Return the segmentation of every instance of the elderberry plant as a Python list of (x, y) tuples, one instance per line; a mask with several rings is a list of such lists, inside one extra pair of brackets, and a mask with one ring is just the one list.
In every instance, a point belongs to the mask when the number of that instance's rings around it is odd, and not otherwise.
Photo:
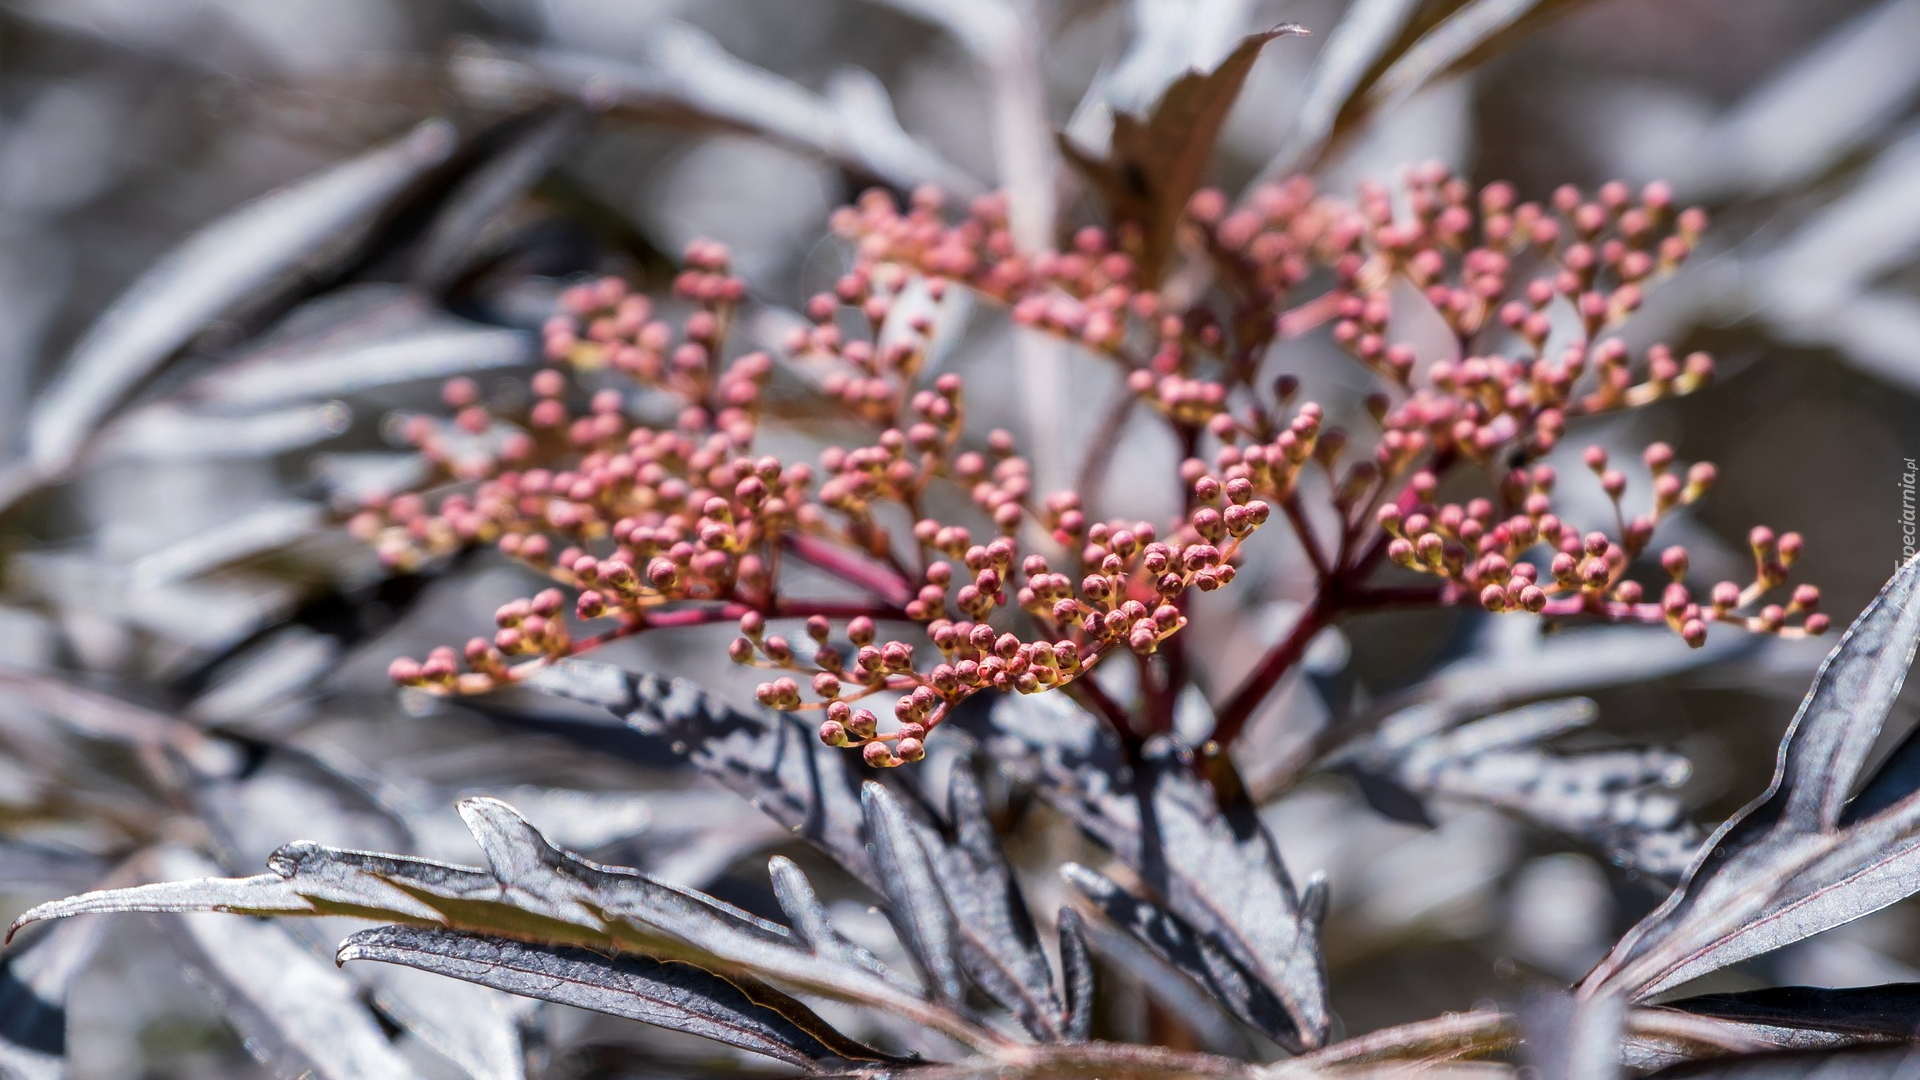
[[(1001, 196), (983, 196), (951, 222), (938, 191), (917, 191), (908, 211), (877, 190), (833, 219), (855, 262), (772, 354), (730, 349), (728, 333), (745, 295), (720, 245), (694, 243), (673, 294), (694, 309), (675, 326), (615, 278), (573, 287), (544, 331), (546, 360), (522, 414), (495, 414), (465, 377), (445, 386), (455, 419), (410, 418), (407, 437), (437, 467), (425, 491), (373, 499), (350, 523), (397, 570), (487, 542), (560, 586), (500, 607), (496, 634), (427, 656), (393, 662), (397, 684), (443, 692), (484, 693), (622, 636), (706, 622), (738, 620), (733, 660), (783, 673), (757, 687), (763, 706), (824, 712), (819, 738), (881, 767), (922, 759), (929, 734), (978, 691), (1067, 692), (1133, 738), (1166, 731), (1193, 670), (1182, 646), (1192, 595), (1230, 586), (1248, 557), (1241, 549), (1278, 514), (1313, 565), (1318, 591), (1295, 627), (1217, 705), (1216, 744), (1229, 744), (1321, 628), (1352, 612), (1392, 605), (1477, 605), (1488, 611), (1663, 624), (1697, 647), (1713, 622), (1785, 637), (1823, 633), (1818, 588), (1801, 584), (1776, 603), (1804, 541), (1756, 526), (1751, 580), (1690, 587), (1684, 546), (1651, 553), (1660, 520), (1708, 491), (1713, 465), (1682, 466), (1665, 442), (1644, 449), (1652, 490), (1636, 493), (1598, 445), (1582, 459), (1614, 508), (1615, 530), (1579, 532), (1555, 513), (1556, 470), (1538, 462), (1565, 438), (1568, 422), (1694, 392), (1712, 376), (1712, 360), (1655, 346), (1636, 358), (1616, 334), (1656, 278), (1677, 269), (1701, 237), (1703, 214), (1675, 208), (1665, 185), (1556, 191), (1549, 209), (1496, 182), (1478, 190), (1432, 166), (1413, 169), (1402, 192), (1366, 185), (1355, 203), (1316, 193), (1304, 177), (1257, 189), (1231, 213), (1221, 192), (1197, 191), (1174, 226), (1209, 285), (1178, 302), (1143, 271), (1139, 229), (1084, 226), (1064, 253), (1021, 254)], [(1163, 482), (1184, 492), (1185, 510), (1172, 522), (1100, 517), (1093, 490), (1110, 432), (1089, 447), (1080, 490), (1040, 491), (1008, 431), (968, 432), (966, 380), (926, 371), (942, 299), (954, 287), (1007, 304), (1015, 324), (1074, 341), (1120, 368), (1128, 408), (1147, 408), (1186, 454)], [(775, 364), (816, 374), (818, 408), (876, 430), (869, 444), (827, 447), (816, 465), (756, 453)], [(1381, 382), (1365, 402), (1374, 430), (1350, 435), (1283, 370), (1287, 341), (1324, 331)], [(865, 599), (808, 599), (786, 586), (789, 563), (827, 571)], [(1116, 656), (1138, 667), (1139, 701), (1116, 701), (1088, 676)], [(1448, 350), (1422, 358), (1406, 324), (1438, 317)], [(888, 731), (862, 699), (897, 694)], [(1440, 495), (1455, 475), (1476, 477), (1484, 494)], [(1383, 583), (1388, 563), (1433, 583)], [(644, 401), (663, 417), (656, 426), (633, 412)], [(918, 635), (881, 629), (919, 622)], [(1554, 340), (1556, 314), (1573, 332)]]
[[(61, 1077), (81, 973), (122, 959), (87, 913), (152, 911), (251, 1052), (282, 1075), (401, 1080), (453, 1071), (482, 1080), (659, 1072), (937, 1077), (1296, 1078), (1753, 1073), (1796, 1053), (1848, 1077), (1909, 1067), (1919, 984), (1668, 995), (1722, 968), (1776, 983), (1775, 953), (1913, 892), (1915, 735), (1867, 768), (1920, 636), (1920, 564), (1908, 562), (1832, 651), (1785, 736), (1771, 785), (1710, 835), (1678, 796), (1688, 758), (1591, 736), (1595, 692), (1786, 650), (1829, 629), (1818, 588), (1791, 580), (1804, 539), (1756, 526), (1734, 560), (1688, 519), (1719, 474), (1621, 423), (1713, 389), (1708, 354), (1633, 344), (1646, 297), (1716, 242), (1666, 183), (1527, 192), (1422, 164), (1351, 186), (1321, 168), (1372, 121), (1568, 4), (1360, 2), (1334, 33), (1281, 153), (1237, 195), (1204, 185), (1224, 123), (1259, 57), (1292, 46), (1293, 25), (1244, 36), (1237, 4), (1134, 5), (1135, 41), (1059, 134), (1050, 129), (1033, 11), (1002, 0), (880, 0), (948, 31), (978, 67), (991, 96), (997, 191), (904, 130), (875, 78), (845, 70), (820, 94), (733, 57), (697, 29), (657, 20), (632, 65), (563, 48), (465, 44), (435, 73), (478, 130), (437, 120), (224, 218), (162, 261), (99, 320), (32, 410), (25, 457), (0, 478), (0, 514), (25, 513), (123, 463), (304, 453), (349, 432), (352, 402), (391, 408), (406, 383), (439, 387), (389, 416), (390, 452), (315, 458), (316, 488), (112, 565), (50, 544), (10, 555), (11, 587), (59, 618), (59, 658), (0, 669), (2, 765), (0, 866), (70, 896), (26, 909), (0, 966), (0, 1077)], [(860, 197), (818, 222), (819, 291), (787, 307), (744, 253), (701, 239), (672, 258), (622, 235), (631, 263), (560, 261), (525, 220), (618, 218), (556, 166), (570, 147), (632, 119), (746, 131), (834, 163)], [(1446, 925), (1452, 861), (1485, 862), (1516, 827), (1605, 855), (1623, 893), (1673, 887), (1664, 903), (1570, 969), (1520, 973), (1526, 998), (1355, 1033), (1339, 970), (1356, 955), (1412, 952)], [(1457, 646), (1409, 687), (1358, 687), (1352, 673), (1387, 610), (1458, 617)], [(1299, 853), (1401, 827), (1439, 855), (1355, 890)], [(503, 567), (523, 594), (497, 606), (492, 633), (398, 658), (411, 616), (497, 587)], [(680, 640), (697, 681), (613, 665), (643, 643), (655, 669)], [(971, 321), (1012, 327), (965, 370), (953, 356)], [(583, 1013), (699, 1037), (694, 1052)], [(1338, 828), (1302, 824), (1302, 807), (1332, 796)], [(701, 652), (757, 672), (736, 688)], [(370, 660), (402, 691), (354, 682)], [(1062, 389), (1063, 357), (1093, 377)]]

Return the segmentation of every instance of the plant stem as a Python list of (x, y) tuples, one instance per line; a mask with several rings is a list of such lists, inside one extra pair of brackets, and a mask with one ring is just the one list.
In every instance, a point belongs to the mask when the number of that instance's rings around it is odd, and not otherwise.
[(1307, 518), (1296, 493), (1290, 493), (1281, 505), (1291, 526), (1302, 544), (1319, 580), (1325, 585), (1333, 576), (1335, 572), (1320, 544), (1311, 523)]
[[(1491, 1009), (1478, 1009), (1382, 1029), (1322, 1048), (1282, 1065), (1318, 1067), (1353, 1064), (1418, 1055), (1425, 1061), (1483, 1055), (1509, 1047), (1517, 1041), (1515, 1019), (1511, 1014)], [(1277, 1069), (1274, 1075), (1285, 1075)]]
[(1217, 709), (1212, 740), (1224, 747), (1237, 738), (1260, 704), (1299, 659), (1314, 636), (1328, 624), (1335, 609), (1333, 578), (1316, 593), (1287, 635), (1266, 653), (1253, 670)]
[(1067, 683), (1064, 690), (1079, 703), (1102, 717), (1119, 737), (1131, 746), (1138, 744), (1140, 738), (1126, 709), (1117, 702), (1088, 674)]
[(845, 551), (806, 535), (790, 534), (784, 538), (784, 546), (798, 558), (851, 584), (862, 588), (894, 607), (905, 606), (913, 597), (912, 587), (904, 576), (884, 566), (855, 557)]

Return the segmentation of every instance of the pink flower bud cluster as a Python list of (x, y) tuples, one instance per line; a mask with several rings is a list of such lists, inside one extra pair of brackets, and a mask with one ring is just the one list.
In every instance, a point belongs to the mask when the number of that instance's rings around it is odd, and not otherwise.
[[(926, 737), (956, 705), (981, 689), (1034, 693), (1067, 685), (1115, 649), (1147, 657), (1188, 623), (1181, 601), (1189, 588), (1213, 591), (1233, 581), (1239, 547), (1270, 515), (1269, 505), (1254, 498), (1251, 481), (1202, 476), (1194, 483), (1194, 507), (1165, 542), (1150, 522), (1087, 522), (1075, 495), (1063, 492), (1046, 499), (1041, 518), (1056, 542), (1070, 549), (1077, 576), (1059, 572), (1041, 553), (1022, 555), (1012, 529), (982, 545), (964, 528), (922, 518), (913, 530), (917, 542), (936, 556), (920, 575), (922, 584), (904, 613), (926, 623), (925, 635), (939, 655), (927, 668), (916, 663), (916, 646), (904, 640), (877, 640), (872, 619), (856, 618), (846, 626), (853, 656), (831, 643), (832, 622), (816, 615), (806, 625), (815, 647), (806, 660), (786, 637), (766, 635), (766, 618), (758, 611), (745, 615), (729, 654), (738, 662), (792, 673), (758, 686), (757, 699), (774, 709), (825, 709), (819, 737), (830, 746), (861, 747), (867, 764), (884, 767), (920, 759)], [(873, 714), (849, 703), (882, 691), (904, 692), (893, 707), (897, 726), (882, 733)], [(1013, 606), (1025, 613), (1025, 620), (1008, 617)]]
[[(967, 696), (986, 689), (1031, 693), (1070, 685), (1104, 657), (1129, 654), (1184, 678), (1188, 589), (1214, 590), (1234, 580), (1244, 539), (1279, 511), (1309, 556), (1320, 588), (1309, 615), (1221, 705), (1221, 738), (1231, 740), (1317, 628), (1348, 607), (1410, 602), (1665, 624), (1696, 646), (1714, 621), (1779, 635), (1819, 634), (1828, 626), (1811, 585), (1771, 604), (1801, 547), (1798, 535), (1754, 530), (1754, 578), (1694, 595), (1681, 548), (1659, 556), (1662, 585), (1645, 585), (1656, 526), (1712, 486), (1712, 465), (1679, 466), (1663, 443), (1646, 448), (1651, 497), (1629, 515), (1627, 476), (1590, 449), (1587, 462), (1617, 511), (1613, 533), (1574, 530), (1554, 511), (1554, 470), (1538, 463), (1580, 418), (1695, 391), (1712, 377), (1711, 359), (1654, 346), (1637, 355), (1614, 334), (1652, 283), (1691, 255), (1705, 222), (1699, 210), (1677, 210), (1665, 185), (1562, 188), (1546, 203), (1521, 202), (1505, 183), (1476, 188), (1436, 166), (1416, 167), (1400, 192), (1365, 184), (1351, 201), (1319, 193), (1302, 177), (1262, 187), (1236, 207), (1215, 190), (1195, 194), (1179, 227), (1184, 261), (1164, 282), (1143, 278), (1139, 230), (1083, 227), (1057, 252), (1024, 253), (1013, 243), (1004, 196), (976, 198), (956, 221), (937, 192), (917, 191), (905, 209), (880, 192), (834, 214), (833, 229), (855, 246), (853, 267), (815, 297), (776, 357), (726, 346), (744, 290), (718, 244), (691, 244), (669, 298), (651, 299), (610, 278), (569, 289), (543, 335), (547, 362), (520, 397), (489, 404), (469, 379), (446, 384), (448, 418), (410, 417), (403, 434), (436, 469), (428, 486), (361, 506), (350, 527), (396, 569), (488, 543), (555, 585), (500, 608), (495, 635), (393, 664), (397, 682), (438, 692), (483, 692), (551, 660), (649, 629), (737, 620), (732, 659), (778, 673), (756, 691), (768, 707), (824, 711), (819, 737), (885, 767), (919, 759), (930, 733)], [(1130, 409), (1156, 413), (1190, 454), (1176, 467), (1185, 507), (1172, 523), (1100, 520), (1079, 492), (1041, 493), (1007, 432), (969, 436), (962, 378), (923, 373), (939, 301), (956, 285), (1005, 304), (1014, 322), (1071, 340), (1120, 366)], [(1289, 340), (1318, 331), (1379, 379), (1361, 436), (1335, 425), (1292, 375), (1271, 372)], [(806, 410), (868, 431), (801, 464), (758, 451), (768, 380), (782, 363), (819, 392)], [(799, 562), (843, 581), (865, 600), (811, 600), (789, 595), (781, 569)], [(1384, 563), (1437, 583), (1404, 590), (1369, 580)], [(1457, 471), (1489, 480), (1480, 497), (1439, 498)], [(859, 701), (880, 693), (897, 699), (889, 731)], [(1165, 727), (1170, 688), (1154, 684), (1147, 722)], [(1115, 718), (1126, 709), (1084, 683), (1073, 692)], [(803, 621), (810, 646), (768, 629), (777, 620)], [(1304, 500), (1325, 493), (1335, 531)]]
[[(693, 307), (676, 328), (617, 280), (571, 288), (545, 332), (548, 367), (534, 376), (520, 411), (490, 410), (467, 379), (445, 387), (460, 432), (493, 432), (514, 449), (441, 474), (442, 489), (369, 501), (351, 525), (397, 568), (483, 542), (557, 584), (498, 609), (494, 636), (391, 665), (399, 684), (445, 693), (484, 692), (546, 663), (646, 629), (737, 619), (743, 633), (730, 650), (734, 660), (789, 672), (757, 689), (770, 707), (826, 709), (828, 742), (860, 747), (876, 765), (916, 759), (925, 736), (964, 697), (987, 687), (1029, 692), (1067, 684), (1115, 648), (1146, 656), (1187, 623), (1180, 605), (1187, 588), (1216, 589), (1232, 581), (1240, 542), (1270, 515), (1249, 482), (1199, 478), (1192, 508), (1164, 542), (1149, 522), (1089, 522), (1071, 492), (1037, 499), (1029, 465), (1003, 430), (968, 445), (964, 381), (951, 372), (917, 386), (931, 323), (917, 316), (898, 334), (889, 325), (907, 277), (897, 270), (853, 271), (807, 305), (812, 324), (790, 334), (788, 355), (831, 368), (819, 385), (832, 408), (879, 428), (867, 445), (826, 447), (816, 466), (753, 453), (771, 357), (724, 352), (727, 319), (740, 294), (720, 249), (696, 244), (674, 290)], [(781, 589), (780, 566), (797, 558), (873, 595), (873, 603), (798, 600)], [(937, 484), (964, 492), (987, 535), (921, 510)], [(880, 735), (848, 703), (885, 690), (900, 694), (895, 729)], [(1062, 573), (1016, 539), (1033, 519), (1076, 555)], [(917, 665), (912, 642), (877, 638), (876, 622), (917, 622), (939, 660)], [(802, 618), (815, 645), (802, 656), (767, 621)], [(672, 424), (656, 428), (637, 417), (670, 402)], [(886, 523), (904, 509), (913, 523), (910, 535), (894, 536)], [(832, 644), (841, 621), (852, 649)], [(451, 460), (420, 438), (430, 461)]]
[[(1702, 462), (1680, 471), (1670, 446), (1655, 442), (1643, 455), (1654, 479), (1651, 510), (1628, 519), (1620, 504), (1629, 482), (1600, 447), (1588, 447), (1584, 460), (1617, 510), (1618, 538), (1596, 530), (1582, 534), (1551, 512), (1556, 475), (1547, 465), (1512, 470), (1502, 487), (1502, 505), (1518, 511), (1501, 517), (1489, 498), (1435, 506), (1432, 499), (1439, 482), (1432, 472), (1417, 473), (1408, 488), (1419, 501), (1380, 507), (1377, 522), (1392, 537), (1386, 555), (1394, 564), (1443, 579), (1447, 602), (1476, 601), (1490, 612), (1523, 611), (1553, 615), (1591, 614), (1615, 621), (1663, 622), (1696, 647), (1705, 643), (1709, 621), (1718, 621), (1785, 636), (1818, 635), (1828, 627), (1827, 616), (1814, 612), (1820, 593), (1812, 585), (1799, 586), (1789, 607), (1772, 605), (1748, 614), (1767, 592), (1784, 584), (1802, 542), (1796, 533), (1775, 544), (1770, 530), (1755, 529), (1756, 576), (1746, 588), (1727, 582), (1715, 588), (1716, 602), (1704, 608), (1684, 583), (1690, 560), (1684, 547), (1668, 546), (1659, 557), (1666, 583), (1655, 600), (1648, 587), (1628, 576), (1629, 569), (1647, 550), (1661, 517), (1700, 498), (1717, 478), (1713, 465)], [(1543, 559), (1527, 561), (1533, 553), (1545, 550)]]
[[(751, 453), (772, 361), (765, 353), (726, 354), (724, 337), (742, 285), (727, 273), (725, 248), (697, 241), (673, 289), (692, 309), (675, 326), (655, 315), (653, 302), (612, 278), (569, 289), (545, 329), (546, 367), (529, 380), (530, 401), (511, 413), (488, 411), (470, 380), (451, 380), (444, 395), (462, 432), (507, 429), (497, 442), (507, 450), (436, 477), (454, 484), (437, 490), (369, 500), (350, 521), (351, 532), (374, 544), (387, 564), (403, 569), (462, 547), (485, 543), (570, 590), (551, 589), (501, 607), (492, 640), (476, 638), (465, 649), (466, 675), (453, 670), (455, 655), (443, 649), (422, 662), (396, 661), (392, 674), (403, 685), (475, 693), (514, 677), (513, 658), (555, 659), (649, 627), (736, 618), (738, 606), (773, 607), (781, 545), (800, 537), (837, 533), (830, 514), (859, 468), (840, 465), (817, 493), (814, 467)], [(578, 622), (614, 620), (613, 630), (585, 637), (568, 629), (568, 615)], [(638, 419), (663, 405), (673, 422), (660, 428)], [(447, 462), (435, 441), (415, 439), (430, 461)], [(409, 429), (438, 437), (436, 429), (410, 420)]]
[[(1655, 604), (1625, 570), (1644, 551), (1661, 516), (1700, 497), (1714, 474), (1704, 462), (1681, 476), (1663, 445), (1647, 450), (1655, 476), (1652, 512), (1619, 522), (1619, 537), (1601, 543), (1563, 528), (1551, 511), (1552, 471), (1524, 464), (1555, 449), (1577, 417), (1648, 404), (1702, 387), (1714, 373), (1711, 358), (1655, 345), (1637, 357), (1611, 332), (1641, 305), (1646, 287), (1690, 256), (1706, 223), (1701, 210), (1676, 208), (1668, 186), (1607, 183), (1591, 194), (1562, 186), (1547, 203), (1521, 202), (1504, 182), (1475, 188), (1436, 164), (1410, 169), (1402, 193), (1364, 183), (1352, 202), (1321, 195), (1302, 177), (1262, 187), (1236, 208), (1212, 189), (1195, 194), (1183, 222), (1189, 246), (1221, 287), (1178, 309), (1133, 273), (1130, 234), (1083, 228), (1065, 254), (1024, 257), (1013, 252), (999, 199), (976, 200), (966, 218), (948, 225), (938, 198), (919, 194), (904, 212), (879, 193), (835, 217), (869, 274), (900, 267), (958, 281), (1009, 304), (1015, 320), (1074, 340), (1123, 364), (1128, 390), (1178, 429), (1214, 439), (1212, 471), (1225, 479), (1245, 478), (1261, 498), (1288, 507), (1304, 474), (1322, 472), (1343, 525), (1332, 552), (1304, 536), (1323, 578), (1365, 571), (1371, 550), (1446, 582), (1437, 600), (1512, 610), (1666, 622), (1697, 644), (1711, 620), (1769, 632), (1818, 633), (1825, 623), (1806, 603), (1752, 614), (1767, 576), (1737, 590), (1741, 603), (1702, 607), (1676, 582)], [(1379, 430), (1368, 448), (1356, 447), (1315, 402), (1292, 405), (1300, 385), (1292, 376), (1257, 382), (1273, 345), (1324, 325), (1337, 345), (1383, 381), (1366, 405)], [(1430, 498), (1442, 475), (1463, 461), (1507, 478), (1490, 497), (1436, 507)], [(1451, 332), (1454, 348), (1435, 356), (1405, 341), (1412, 321), (1435, 317)], [(1542, 577), (1526, 556), (1538, 548), (1554, 567), (1572, 558), (1572, 577)], [(1602, 468), (1601, 484), (1617, 502), (1625, 476)], [(1183, 465), (1189, 482), (1208, 467), (1196, 460)], [(1422, 297), (1428, 312), (1408, 312), (1407, 295)], [(1289, 507), (1296, 529), (1310, 529), (1305, 515)]]

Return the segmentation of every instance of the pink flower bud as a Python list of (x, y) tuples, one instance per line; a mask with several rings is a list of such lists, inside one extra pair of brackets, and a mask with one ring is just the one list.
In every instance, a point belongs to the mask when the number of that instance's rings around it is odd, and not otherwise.
[(1661, 563), (1664, 569), (1677, 581), (1685, 576), (1689, 567), (1689, 555), (1685, 548), (1676, 545), (1666, 548), (1661, 554)]
[(1780, 536), (1778, 542), (1778, 553), (1780, 561), (1783, 567), (1789, 567), (1798, 559), (1804, 548), (1803, 538), (1796, 532), (1790, 532)]

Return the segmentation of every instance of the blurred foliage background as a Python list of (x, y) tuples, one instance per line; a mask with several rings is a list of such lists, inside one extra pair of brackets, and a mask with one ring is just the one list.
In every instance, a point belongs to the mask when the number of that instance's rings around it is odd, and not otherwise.
[[(466, 138), (452, 154), (523, 154), (530, 175), (482, 218), (435, 233), (433, 175), (393, 202), (355, 254), (301, 270), (292, 289), (223, 312), (70, 469), (10, 471), (0, 527), (0, 915), (95, 883), (155, 841), (213, 844), (242, 873), (287, 838), (351, 841), (354, 816), (295, 775), (306, 769), (358, 777), (408, 807), (422, 851), (461, 857), (454, 794), (503, 792), (563, 842), (758, 906), (763, 854), (781, 843), (750, 809), (659, 766), (584, 749), (559, 707), (530, 702), (517, 717), (398, 699), (381, 675), (392, 655), (464, 638), (525, 583), (481, 554), (440, 575), (391, 579), (323, 519), (327, 499), (406, 464), (386, 438), (389, 412), (433, 407), (438, 379), (461, 365), (504, 373), (532, 361), (532, 335), (561, 283), (584, 272), (626, 272), (659, 289), (686, 240), (724, 240), (774, 323), (840, 272), (825, 216), (878, 177), (853, 154), (821, 153), (833, 124), (867, 124), (885, 101), (925, 154), (902, 171), (984, 189), (1006, 164), (979, 58), (921, 0), (12, 0), (0, 5), (0, 448), (28, 462), (33, 408), (100, 313), (164, 253), (242, 203), (446, 116)], [(1745, 528), (1759, 522), (1808, 537), (1797, 578), (1819, 584), (1843, 624), (1873, 594), (1900, 557), (1901, 474), (1920, 451), (1920, 8), (1914, 0), (1595, 0), (1541, 5), (1462, 69), (1350, 122), (1315, 172), (1330, 191), (1428, 159), (1542, 199), (1558, 185), (1665, 179), (1713, 215), (1707, 246), (1653, 297), (1631, 334), (1717, 355), (1722, 376), (1708, 391), (1585, 430), (1572, 443), (1673, 441), (1682, 458), (1717, 462), (1723, 480), (1679, 534), (1708, 578), (1742, 560)], [(1328, 943), (1335, 1008), (1349, 1033), (1502, 997), (1531, 977), (1574, 978), (1664, 892), (1548, 834), (1473, 805), (1436, 812), (1432, 828), (1382, 817), (1349, 780), (1328, 776), (1284, 794), (1266, 812), (1296, 877), (1327, 869), (1336, 903)], [(1156, 26), (1180, 63), (1215, 64), (1241, 35), (1286, 19), (1316, 32), (1266, 47), (1219, 143), (1212, 179), (1235, 192), (1286, 152), (1329, 27), (1389, 5), (1361, 0), (1035, 0), (1030, 28), (1049, 120), (1097, 143), (1103, 127), (1088, 86), (1129, 103), (1128, 45)], [(1602, 721), (1569, 745), (1670, 745), (1695, 766), (1681, 795), (1707, 828), (1761, 789), (1792, 706), (1829, 643), (1729, 642), (1702, 655), (1608, 661), (1605, 643), (1586, 682)], [(72, 1077), (261, 1076), (216, 1006), (182, 982), (220, 984), (218, 965), (182, 965), (150, 924), (134, 918), (108, 927), (70, 998)], [(1525, 684), (1553, 645), (1479, 616), (1424, 614), (1360, 620), (1316, 648), (1318, 671), (1347, 666), (1361, 700), (1390, 700), (1449, 664), (1482, 663), (1482, 685)], [(1911, 901), (1726, 975), (1716, 986), (1920, 980), (1920, 910)], [(221, 410), (216, 367), (330, 355), (406, 333), (441, 334), (460, 358), (352, 382), (262, 386), (255, 403)], [(555, 1008), (525, 1037), (549, 1048), (553, 1075), (665, 1075), (711, 1048)], [(741, 700), (752, 686), (716, 663), (725, 633), (623, 643), (607, 660), (698, 673)], [(193, 764), (208, 776), (290, 778), (244, 789), (225, 825), (154, 780), (194, 753), (252, 758)], [(1294, 567), (1271, 571), (1258, 608), (1207, 647), (1250, 660), (1284, 621)], [(1323, 396), (1356, 398), (1361, 382), (1331, 347), (1306, 340), (1278, 359)], [(1006, 808), (1025, 855), (1044, 872), (1079, 843), (1039, 808)], [(951, 360), (973, 371), (1010, 370), (1004, 319), (979, 312)], [(1322, 704), (1301, 687), (1282, 695), (1248, 745), (1280, 747)], [(1120, 1035), (1171, 1022), (1122, 985), (1102, 1014)], [(589, 120), (522, 115), (546, 94), (607, 107)], [(51, 690), (53, 676), (151, 709), (136, 712)], [(400, 1037), (422, 1075), (459, 1075), (445, 1057)], [(1066, 186), (1061, 221), (1091, 220), (1090, 196)], [(1020, 425), (1018, 410), (986, 402), (981, 422)]]

